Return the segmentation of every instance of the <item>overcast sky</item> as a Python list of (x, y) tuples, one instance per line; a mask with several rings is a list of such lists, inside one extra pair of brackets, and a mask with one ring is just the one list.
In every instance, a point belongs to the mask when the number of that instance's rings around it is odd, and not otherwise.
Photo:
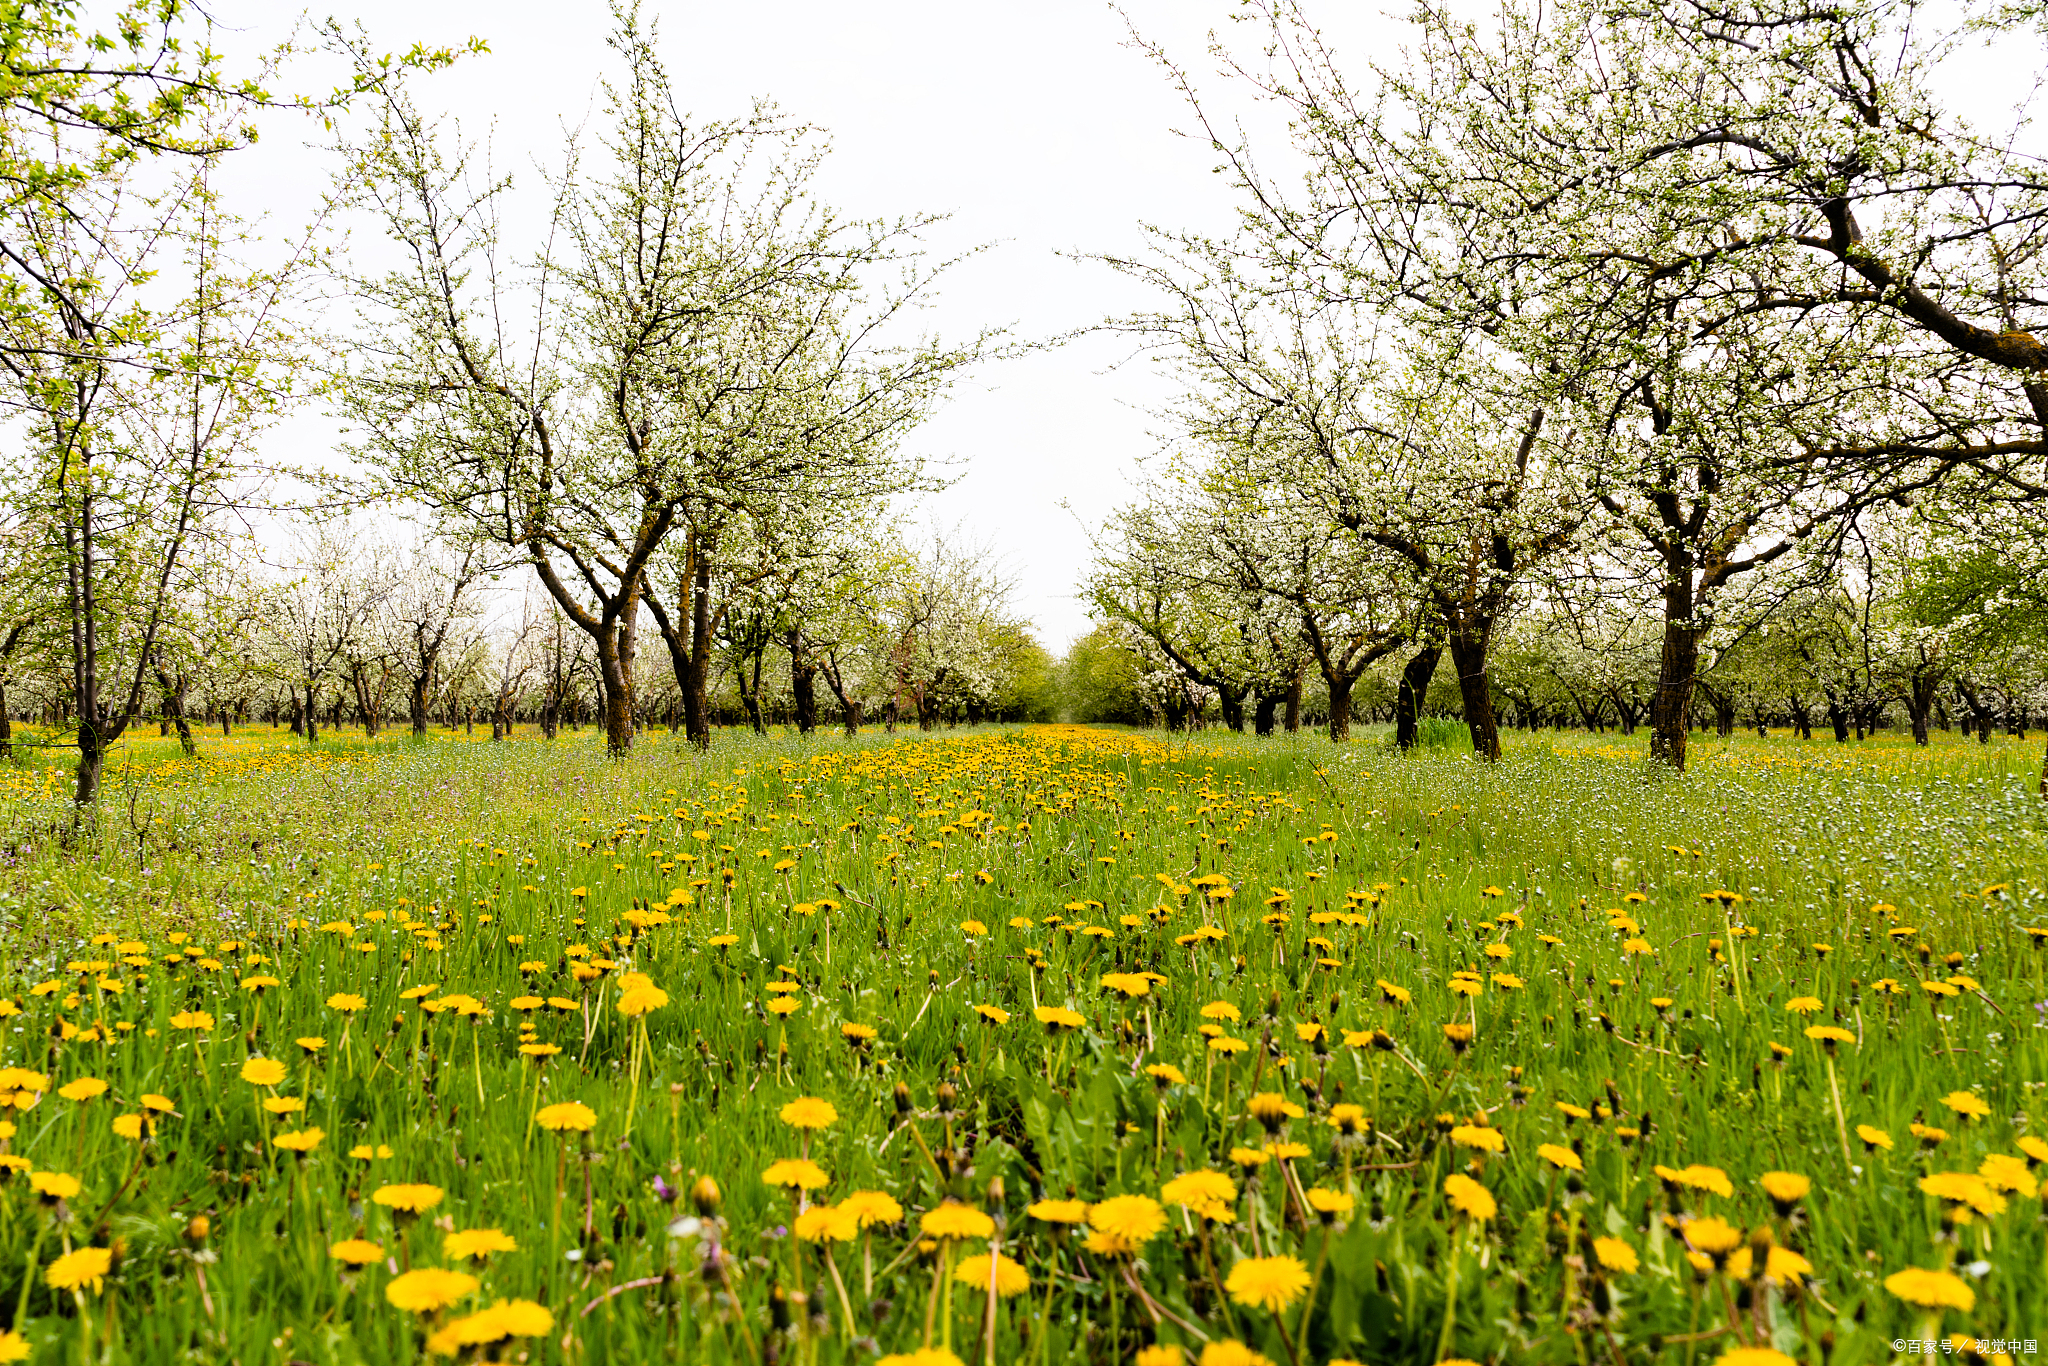
[[(823, 194), (853, 213), (945, 212), (954, 216), (934, 241), (941, 250), (993, 244), (945, 283), (934, 325), (962, 337), (987, 324), (1013, 326), (1024, 338), (1056, 337), (1147, 301), (1108, 269), (1064, 254), (1134, 249), (1142, 220), (1176, 228), (1227, 228), (1231, 201), (1206, 149), (1174, 134), (1188, 114), (1155, 65), (1128, 45), (1127, 19), (1203, 72), (1212, 25), (1244, 45), (1255, 42), (1223, 0), (1133, 0), (1121, 13), (1093, 0), (971, 5), (925, 0), (732, 4), (649, 0), (642, 13), (660, 22), (660, 50), (687, 105), (700, 118), (740, 113), (759, 95), (828, 130), (834, 150), (822, 177)], [(1096, 337), (975, 372), (913, 441), (920, 453), (957, 462), (958, 484), (932, 501), (928, 514), (994, 546), (1018, 584), (1017, 605), (1056, 652), (1089, 625), (1075, 591), (1096, 522), (1129, 494), (1137, 460), (1153, 448), (1148, 415), (1166, 391), (1144, 363), (1109, 372), (1130, 344)], [(485, 38), (492, 51), (417, 83), (423, 106), (460, 115), (470, 135), (491, 138), (494, 160), (537, 192), (533, 163), (559, 159), (563, 125), (595, 118), (597, 79), (611, 67), (604, 3), (359, 0), (351, 12), (385, 49)], [(315, 200), (329, 163), (305, 142), (317, 130), (293, 120), (276, 125), (230, 169), (283, 228)], [(214, 15), (238, 33), (224, 47), (279, 41), (289, 33), (290, 11), (273, 1), (220, 0)], [(330, 424), (303, 418), (277, 433), (290, 454), (312, 460), (334, 439)], [(286, 89), (316, 88), (317, 65), (279, 82)], [(1363, 43), (1382, 23), (1353, 15), (1347, 22)]]
[[(1187, 108), (1146, 56), (1130, 47), (1128, 24), (1169, 48), (1228, 114), (1259, 114), (1215, 75), (1207, 50), (1212, 29), (1239, 51), (1257, 51), (1260, 35), (1231, 0), (1128, 0), (1120, 11), (1096, 0), (962, 4), (955, 0), (769, 0), (748, 4), (647, 0), (642, 14), (659, 22), (660, 49), (686, 105), (700, 118), (734, 115), (763, 95), (829, 131), (834, 148), (820, 189), (842, 209), (865, 216), (937, 211), (954, 215), (932, 241), (942, 253), (992, 244), (947, 281), (931, 322), (956, 337), (999, 324), (1028, 339), (1059, 336), (1149, 301), (1109, 269), (1068, 255), (1136, 249), (1141, 221), (1178, 229), (1228, 230), (1232, 200), (1205, 147), (1172, 131), (1190, 124)], [(913, 441), (918, 453), (955, 462), (959, 481), (924, 513), (994, 546), (1018, 585), (1017, 605), (1056, 652), (1089, 626), (1075, 592), (1096, 523), (1131, 492), (1138, 461), (1153, 450), (1148, 415), (1168, 394), (1144, 362), (1111, 371), (1130, 345), (1102, 335), (975, 372)], [(358, 0), (350, 12), (386, 50), (483, 38), (492, 51), (416, 83), (422, 106), (462, 117), (467, 135), (490, 139), (495, 164), (515, 172), (536, 214), (544, 203), (533, 164), (559, 161), (564, 125), (595, 121), (599, 75), (615, 68), (605, 42), (612, 21), (603, 0)], [(257, 148), (229, 159), (229, 169), (283, 229), (303, 217), (325, 183), (331, 162), (305, 144), (313, 130), (303, 119), (277, 122)], [(1309, 5), (1357, 85), (1370, 86), (1367, 63), (1397, 64), (1401, 30), (1370, 0), (1320, 0)], [(1951, 100), (1993, 124), (2037, 82), (2024, 44), (1955, 65)], [(236, 33), (222, 46), (270, 44), (289, 36), (294, 12), (276, 0), (216, 0), (211, 12)], [(334, 441), (331, 425), (307, 417), (277, 433), (287, 455), (315, 461)], [(324, 89), (317, 63), (278, 82), (284, 89)], [(1258, 139), (1269, 173), (1283, 140), (1264, 128)], [(509, 238), (533, 242), (538, 222), (513, 217)]]

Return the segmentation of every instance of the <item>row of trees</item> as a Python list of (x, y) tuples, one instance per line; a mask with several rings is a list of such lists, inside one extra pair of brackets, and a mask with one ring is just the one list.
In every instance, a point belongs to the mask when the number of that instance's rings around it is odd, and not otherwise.
[[(1203, 689), (1228, 723), (1266, 727), (1312, 677), (1340, 739), (1366, 679), (1384, 693), (1405, 744), (1446, 663), (1476, 753), (1498, 756), (1500, 711), (1647, 727), (1652, 758), (1682, 769), (1694, 713), (1845, 717), (1852, 729), (1897, 706), (1920, 734), (1946, 708), (1978, 718), (2037, 706), (2048, 607), (2048, 180), (2021, 124), (1989, 135), (1948, 110), (1939, 94), (1983, 42), (2035, 43), (2039, 13), (1965, 4), (1944, 31), (1913, 5), (1506, 3), (1484, 28), (1425, 2), (1402, 65), (1346, 67), (1295, 3), (1267, 0), (1258, 62), (1221, 55), (1225, 83), (1284, 114), (1286, 147), (1260, 146), (1158, 51), (1237, 195), (1238, 230), (1222, 239), (1157, 231), (1147, 254), (1104, 260), (1155, 291), (1158, 307), (1118, 321), (1179, 379), (1166, 450), (1142, 498), (1103, 529), (1090, 588), (1099, 618), (1182, 694), (1160, 707), (1170, 721)], [(1292, 185), (1262, 170), (1281, 161), (1306, 168)]]
[[(256, 720), (288, 725), (311, 742), (346, 723), (374, 738), (395, 721), (424, 737), (435, 719), (450, 727), (486, 722), (494, 739), (529, 721), (547, 736), (607, 717), (603, 666), (589, 639), (547, 596), (429, 538), (391, 545), (346, 524), (329, 524), (303, 538), (289, 562), (266, 568), (253, 556), (194, 568), (194, 590), (168, 602), (152, 651), (139, 715), (178, 735), (188, 755), (197, 752), (200, 728)], [(827, 723), (857, 735), (863, 726), (1051, 718), (1055, 703), (1054, 662), (1007, 610), (1007, 586), (982, 555), (943, 535), (912, 541), (886, 535), (832, 579), (839, 590), (828, 604), (792, 610), (783, 579), (719, 587), (727, 610), (716, 633), (705, 705), (711, 721), (761, 729), (780, 721), (807, 733)], [(48, 613), (16, 619), (0, 649), (0, 758), (13, 754), (13, 715), (34, 716), (65, 732), (78, 723), (72, 680), (50, 666), (61, 657), (61, 617)], [(629, 708), (631, 724), (682, 730), (687, 707), (681, 674), (662, 669), (640, 679)]]
[[(674, 714), (693, 742), (708, 745), (721, 687), (755, 725), (782, 695), (796, 725), (1015, 713), (1020, 681), (1046, 669), (990, 562), (952, 536), (903, 537), (893, 509), (943, 481), (902, 446), (963, 368), (1004, 349), (994, 332), (951, 343), (921, 331), (917, 317), (947, 265), (921, 246), (933, 218), (854, 219), (819, 198), (820, 135), (765, 104), (731, 120), (688, 118), (632, 0), (614, 6), (616, 78), (605, 86), (601, 135), (569, 141), (523, 217), (505, 212), (516, 190), (451, 123), (422, 112), (410, 80), (484, 47), (382, 54), (359, 33), (329, 25), (241, 73), (226, 70), (204, 12), (180, 0), (138, 0), (90, 28), (74, 0), (23, 0), (0, 25), (0, 351), (13, 436), (0, 490), (0, 680), (19, 708), (58, 717), (79, 754), (77, 801), (94, 799), (106, 751), (137, 718), (269, 709), (313, 733), (346, 711), (373, 730), (395, 711), (420, 730), (436, 707), (556, 720), (591, 702), (614, 754), (652, 717)], [(331, 135), (334, 183), (314, 224), (287, 242), (260, 240), (223, 200), (219, 170), (268, 120), (316, 115)], [(340, 419), (342, 448), (300, 467), (266, 454), (266, 433), (310, 404)], [(292, 53), (319, 50), (344, 78), (320, 98), (270, 93)], [(401, 519), (424, 530), (417, 547), (385, 547), (374, 532)], [(507, 218), (541, 225), (516, 241)]]

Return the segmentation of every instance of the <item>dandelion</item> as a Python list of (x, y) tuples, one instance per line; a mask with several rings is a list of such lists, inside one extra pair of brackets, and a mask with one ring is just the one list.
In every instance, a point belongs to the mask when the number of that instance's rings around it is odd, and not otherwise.
[(1989, 1105), (1974, 1093), (1958, 1090), (1945, 1095), (1940, 1103), (1966, 1121), (1983, 1118), (1991, 1113)]
[(771, 1164), (762, 1174), (763, 1184), (806, 1191), (820, 1189), (829, 1184), (830, 1178), (818, 1164), (805, 1159), (784, 1159)]
[(1505, 1149), (1505, 1139), (1499, 1130), (1479, 1125), (1459, 1125), (1451, 1130), (1449, 1136), (1454, 1145), (1485, 1152), (1502, 1153)]
[(443, 1240), (443, 1255), (455, 1260), (483, 1260), (496, 1253), (517, 1251), (516, 1239), (495, 1228), (480, 1228), (447, 1233)]
[(391, 1209), (398, 1214), (417, 1216), (440, 1204), (445, 1194), (441, 1188), (427, 1184), (414, 1184), (394, 1183), (379, 1187), (372, 1195), (372, 1203)]
[(84, 1247), (58, 1257), (45, 1270), (44, 1281), (53, 1289), (80, 1292), (89, 1290), (96, 1295), (102, 1291), (104, 1278), (111, 1272), (112, 1250), (101, 1247)]
[(1744, 1238), (1741, 1230), (1718, 1218), (1708, 1217), (1689, 1220), (1681, 1227), (1681, 1234), (1691, 1249), (1710, 1258), (1717, 1268), (1724, 1266), (1731, 1254), (1744, 1245)]
[(535, 1113), (534, 1119), (539, 1126), (552, 1132), (587, 1132), (594, 1128), (597, 1114), (590, 1107), (579, 1102), (563, 1102), (543, 1107)]
[(1205, 1344), (1199, 1359), (1199, 1366), (1273, 1366), (1271, 1359), (1235, 1339), (1220, 1339)]
[(240, 1071), (241, 1079), (254, 1085), (262, 1087), (273, 1087), (283, 1082), (288, 1072), (282, 1062), (266, 1057), (253, 1057), (244, 1064)]
[(380, 1244), (359, 1238), (336, 1242), (330, 1246), (330, 1258), (352, 1268), (357, 1268), (383, 1260), (384, 1254)]
[(1594, 1240), (1593, 1246), (1595, 1257), (1602, 1268), (1615, 1274), (1632, 1275), (1639, 1270), (1640, 1263), (1638, 1255), (1631, 1245), (1621, 1239), (1610, 1237), (1601, 1237)]
[(1312, 1279), (1306, 1265), (1290, 1255), (1242, 1259), (1234, 1265), (1225, 1283), (1225, 1289), (1233, 1301), (1243, 1306), (1263, 1309), (1279, 1315), (1291, 1306), (1309, 1289)]
[(1228, 1217), (1237, 1195), (1236, 1183), (1226, 1173), (1204, 1169), (1177, 1176), (1162, 1187), (1160, 1197), (1164, 1203), (1186, 1209), (1199, 1216), (1213, 1221)]
[(1165, 1212), (1157, 1201), (1142, 1195), (1122, 1195), (1090, 1205), (1087, 1221), (1093, 1233), (1085, 1246), (1100, 1255), (1119, 1256), (1130, 1255), (1164, 1228), (1166, 1223)]
[(857, 1221), (862, 1229), (896, 1223), (905, 1216), (901, 1204), (886, 1193), (877, 1191), (856, 1191), (847, 1195), (840, 1203), (838, 1208)]
[(1764, 1174), (1759, 1180), (1759, 1184), (1772, 1201), (1777, 1212), (1781, 1217), (1789, 1215), (1793, 1207), (1811, 1191), (1811, 1179), (1799, 1174), (1773, 1171)]
[(994, 1221), (986, 1213), (956, 1201), (948, 1200), (921, 1215), (919, 1223), (921, 1231), (928, 1236), (941, 1239), (986, 1238), (993, 1236), (995, 1229)]
[(394, 1308), (423, 1315), (433, 1314), (463, 1300), (476, 1291), (480, 1283), (475, 1276), (442, 1268), (419, 1268), (393, 1278), (385, 1287), (385, 1297)]
[(1885, 1279), (1884, 1285), (1887, 1292), (1906, 1303), (1925, 1309), (1936, 1310), (1951, 1308), (1967, 1313), (1975, 1307), (1976, 1295), (1969, 1285), (1951, 1272), (1914, 1267), (1894, 1273)]
[(1027, 1291), (1031, 1284), (1031, 1277), (1014, 1259), (983, 1253), (963, 1259), (954, 1269), (953, 1280), (974, 1288), (986, 1289), (990, 1287), (992, 1273), (994, 1291), (999, 1298), (1009, 1298)]
[(1455, 1173), (1445, 1178), (1444, 1190), (1453, 1208), (1477, 1223), (1491, 1220), (1497, 1212), (1497, 1205), (1492, 1195), (1476, 1181), (1461, 1173)]
[(858, 1217), (838, 1206), (820, 1203), (799, 1214), (791, 1228), (797, 1239), (807, 1242), (834, 1241), (850, 1241), (861, 1231)]
[(1308, 1204), (1314, 1210), (1325, 1225), (1329, 1225), (1339, 1218), (1349, 1216), (1355, 1208), (1355, 1198), (1347, 1192), (1334, 1191), (1323, 1187), (1311, 1187), (1304, 1193)]
[(801, 1131), (812, 1131), (825, 1128), (836, 1122), (839, 1117), (837, 1110), (830, 1102), (814, 1097), (803, 1097), (787, 1103), (779, 1110), (779, 1117), (783, 1123)]
[(669, 998), (666, 992), (652, 985), (642, 985), (622, 993), (615, 1007), (622, 1016), (637, 1019), (668, 1004)]
[(1809, 1260), (1788, 1248), (1772, 1245), (1766, 1257), (1765, 1275), (1782, 1284), (1790, 1284), (1813, 1273), (1813, 1267)]
[(500, 1300), (487, 1309), (451, 1322), (428, 1337), (426, 1347), (433, 1355), (456, 1355), (467, 1349), (498, 1343), (513, 1337), (540, 1337), (550, 1333), (554, 1323), (552, 1311), (536, 1302), (524, 1300)]
[(2002, 1213), (2007, 1207), (2007, 1201), (1990, 1187), (1980, 1175), (1962, 1172), (1937, 1172), (1920, 1178), (1917, 1184), (1921, 1191), (1942, 1201), (1954, 1211), (1969, 1210), (1988, 1217)]
[(81, 1189), (81, 1182), (76, 1176), (54, 1171), (31, 1172), (30, 1179), (31, 1189), (48, 1205), (76, 1197)]

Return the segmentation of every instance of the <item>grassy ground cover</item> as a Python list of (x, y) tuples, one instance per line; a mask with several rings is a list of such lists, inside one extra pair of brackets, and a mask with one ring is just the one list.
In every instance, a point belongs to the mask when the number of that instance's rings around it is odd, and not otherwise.
[(6, 981), (0, 1169), (0, 1359), (145, 1361), (676, 1360), (1271, 1361), (1872, 1362), (1956, 1333), (2018, 1358), (2048, 1332), (2048, 1258), (2041, 1185), (2048, 860), (2033, 744), (1740, 741), (1705, 746), (1685, 779), (1651, 780), (1635, 746), (1587, 737), (1525, 739), (1494, 769), (1445, 753), (1402, 759), (1380, 745), (1041, 728), (826, 741), (729, 736), (706, 758), (662, 737), (615, 764), (588, 737), (297, 742), (268, 730), (204, 739), (198, 761), (150, 738), (124, 751), (97, 832), (73, 829), (54, 750), (4, 771)]

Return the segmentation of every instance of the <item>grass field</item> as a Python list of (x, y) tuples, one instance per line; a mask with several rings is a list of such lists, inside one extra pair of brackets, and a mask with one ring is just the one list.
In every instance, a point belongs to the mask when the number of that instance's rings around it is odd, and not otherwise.
[(1878, 1362), (1954, 1346), (2024, 1359), (2048, 1333), (2047, 1153), (2048, 859), (2037, 742), (1703, 742), (1686, 778), (1652, 780), (1633, 741), (1523, 737), (1493, 770), (1446, 752), (1049, 727), (810, 741), (725, 734), (707, 757), (662, 734), (619, 764), (579, 737), (299, 742), (268, 729), (204, 738), (196, 762), (151, 736), (117, 756), (97, 831), (74, 830), (58, 750), (0, 771), (0, 905), (8, 946), (0, 1136), (0, 1360), (163, 1362), (635, 1361), (1196, 1362)]

